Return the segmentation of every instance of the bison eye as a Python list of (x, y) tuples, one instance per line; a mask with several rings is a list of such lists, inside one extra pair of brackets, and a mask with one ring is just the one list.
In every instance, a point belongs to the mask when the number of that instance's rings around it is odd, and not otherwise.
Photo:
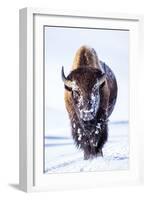
[(74, 98), (78, 98), (80, 96), (80, 92), (78, 90), (74, 90), (73, 93)]

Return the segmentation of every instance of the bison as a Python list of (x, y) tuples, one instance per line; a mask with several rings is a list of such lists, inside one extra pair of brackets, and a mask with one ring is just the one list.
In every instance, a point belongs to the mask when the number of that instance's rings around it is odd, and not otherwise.
[(72, 135), (75, 142), (76, 146), (84, 151), (84, 158), (85, 160), (97, 157), (98, 156), (103, 156), (102, 148), (107, 140), (108, 136), (108, 119), (112, 112), (114, 108), (116, 102), (117, 96), (117, 84), (115, 76), (111, 69), (107, 66), (104, 62), (100, 61), (95, 50), (87, 46), (81, 46), (77, 51), (73, 63), (72, 69), (69, 75), (66, 77), (64, 73), (64, 69), (62, 66), (62, 79), (64, 83), (65, 89), (64, 100), (65, 98), (65, 104), (69, 117), (71, 123)]

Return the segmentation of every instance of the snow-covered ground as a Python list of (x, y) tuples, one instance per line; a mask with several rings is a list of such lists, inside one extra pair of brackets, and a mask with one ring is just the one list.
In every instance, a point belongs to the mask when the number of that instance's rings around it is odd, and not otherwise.
[[(52, 133), (54, 134), (49, 133), (49, 134), (45, 136), (45, 173), (60, 173), (71, 172), (94, 171), (117, 170), (124, 170), (128, 169), (129, 165), (129, 141), (128, 122), (116, 122), (109, 124), (109, 136), (108, 140), (103, 149), (104, 157), (98, 157), (92, 160), (83, 160), (83, 153), (81, 150), (77, 149), (72, 138), (70, 134), (70, 130), (69, 128), (57, 130)], [(68, 131), (68, 135), (66, 134)]]

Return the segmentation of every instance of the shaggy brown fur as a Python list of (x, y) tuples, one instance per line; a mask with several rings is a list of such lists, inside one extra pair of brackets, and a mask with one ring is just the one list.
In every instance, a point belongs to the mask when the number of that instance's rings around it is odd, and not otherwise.
[(81, 67), (86, 66), (94, 68), (98, 68), (100, 69), (99, 59), (98, 58), (96, 53), (94, 49), (87, 46), (83, 46), (78, 49), (74, 58), (73, 64), (72, 68), (73, 70), (78, 68)]
[[(73, 94), (70, 88), (65, 86), (65, 96), (64, 94), (65, 101), (65, 105), (68, 112), (71, 123), (72, 129), (72, 134), (74, 139), (77, 146), (78, 147), (84, 150), (84, 158), (87, 159), (92, 158), (101, 154), (102, 156), (102, 148), (107, 139), (107, 135), (108, 133), (107, 128), (107, 124), (108, 118), (111, 114), (113, 110), (116, 101), (117, 93), (117, 85), (115, 77), (111, 69), (104, 63), (99, 60), (97, 55), (94, 49), (86, 46), (82, 46), (77, 52), (74, 59), (71, 73), (68, 75), (67, 79), (72, 81), (76, 79), (76, 83), (79, 87), (84, 99), (89, 99), (92, 89), (97, 80), (105, 73), (106, 75), (106, 79), (99, 89), (100, 99), (100, 104), (95, 117), (93, 120), (85, 122), (79, 119), (79, 117), (77, 113), (77, 109), (76, 104), (73, 99)], [(78, 136), (77, 129), (74, 129), (73, 126), (74, 122), (83, 132), (82, 140), (78, 141)], [(100, 124), (100, 128), (98, 130), (100, 135), (95, 135), (96, 128), (97, 124)], [(90, 142), (95, 140), (95, 146)]]

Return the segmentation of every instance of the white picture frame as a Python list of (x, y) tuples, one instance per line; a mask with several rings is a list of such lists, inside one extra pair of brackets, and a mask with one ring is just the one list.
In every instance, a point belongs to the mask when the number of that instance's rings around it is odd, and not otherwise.
[[(138, 125), (142, 122), (141, 112), (139, 108), (141, 101), (139, 98), (139, 89), (140, 83), (138, 79), (138, 74), (137, 69), (139, 64), (140, 70), (142, 72), (143, 62), (143, 17), (139, 15), (119, 14), (86, 12), (76, 11), (56, 11), (45, 9), (24, 8), (20, 10), (20, 91), (20, 135), (19, 150), (20, 156), (19, 165), (20, 189), (27, 192), (38, 191), (42, 191), (62, 189), (69, 189), (88, 188), (101, 186), (139, 184), (143, 182), (143, 129)], [(43, 97), (44, 93), (43, 86), (43, 59), (43, 25), (81, 27), (98, 27), (110, 29), (126, 29), (130, 31), (130, 57), (129, 61), (130, 73), (130, 98), (129, 102), (130, 108), (129, 110), (130, 116), (129, 120), (130, 124), (129, 128), (130, 134), (130, 165), (129, 170), (123, 171), (84, 172), (84, 173), (44, 174), (43, 171), (43, 139), (42, 135), (43, 131)]]

